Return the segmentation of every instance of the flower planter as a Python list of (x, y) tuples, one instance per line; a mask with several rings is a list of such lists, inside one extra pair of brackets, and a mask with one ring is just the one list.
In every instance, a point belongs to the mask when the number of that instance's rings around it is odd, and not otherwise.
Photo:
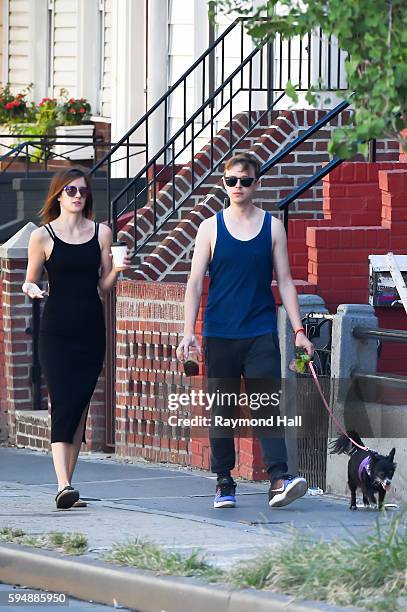
[[(60, 126), (56, 127), (57, 142), (53, 148), (54, 159), (85, 160), (95, 158), (95, 150), (93, 144), (93, 140), (94, 124), (82, 124), (84, 125), (66, 126)], [(60, 140), (66, 144), (58, 144), (58, 140)], [(72, 144), (68, 144), (72, 139)]]
[[(19, 143), (32, 139), (30, 134), (25, 135), (24, 132), (16, 134), (16, 128), (19, 129), (26, 127), (31, 128), (36, 126), (32, 123), (25, 123), (23, 124), (16, 124), (12, 126), (6, 125), (4, 124), (0, 125), (0, 157), (6, 154)], [(28, 155), (31, 156), (38, 150), (35, 146), (29, 145), (28, 148)], [(17, 156), (20, 157), (25, 157), (27, 149), (25, 148), (16, 155), (14, 153), (13, 157)], [(9, 136), (14, 134), (14, 138), (6, 138), (2, 139), (2, 136)]]

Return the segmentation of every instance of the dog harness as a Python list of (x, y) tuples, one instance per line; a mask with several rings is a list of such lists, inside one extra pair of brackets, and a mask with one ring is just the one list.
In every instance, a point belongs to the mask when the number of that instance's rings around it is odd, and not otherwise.
[(367, 455), (360, 464), (358, 470), (358, 475), (360, 482), (362, 479), (362, 474), (364, 469), (365, 469), (368, 476), (371, 477), (370, 459), (370, 455)]

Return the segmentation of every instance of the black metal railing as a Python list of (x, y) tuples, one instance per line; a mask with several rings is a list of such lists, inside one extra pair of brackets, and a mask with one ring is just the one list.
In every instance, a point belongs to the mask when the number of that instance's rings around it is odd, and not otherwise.
[[(343, 101), (328, 112), (319, 120), (290, 143), (263, 165), (260, 172), (260, 176), (264, 175), (273, 167), (284, 159), (289, 154), (309, 138), (339, 115), (350, 106), (350, 101)], [(289, 206), (306, 191), (312, 187), (339, 165), (343, 162), (343, 159), (336, 157), (329, 162), (313, 175), (304, 181), (294, 189), (278, 204), (278, 208), (283, 211), (284, 224), (287, 235), (288, 235)]]
[(287, 235), (288, 235), (288, 229), (289, 207), (292, 202), (293, 202), (309, 189), (316, 185), (321, 180), (344, 161), (342, 158), (335, 157), (313, 175), (304, 181), (294, 189), (280, 202), (278, 206), (280, 210), (283, 210), (283, 214), (284, 224)]
[(361, 339), (365, 339), (374, 338), (380, 341), (388, 341), (402, 343), (407, 343), (407, 330), (380, 329), (357, 326), (353, 329), (353, 334), (356, 338)]
[[(23, 164), (26, 178), (33, 169), (38, 170), (38, 164), (46, 172), (54, 160), (68, 160), (75, 159), (80, 163), (82, 159), (92, 159), (100, 154), (104, 154), (106, 150), (110, 150), (116, 144), (99, 137), (90, 136), (37, 134), (30, 135), (18, 134), (0, 135), (1, 145), (6, 151), (0, 158), (0, 162), (6, 162), (0, 172), (0, 176), (15, 169), (18, 163)], [(145, 153), (145, 143), (130, 143), (117, 148), (125, 147), (126, 151), (123, 156), (115, 161), (126, 160)], [(90, 147), (94, 149), (91, 156), (83, 154)], [(9, 146), (6, 141), (12, 141)], [(20, 141), (15, 144), (16, 140)]]
[[(260, 44), (245, 55), (245, 40), (248, 36), (244, 27), (244, 19), (240, 18), (230, 25), (147, 112), (92, 169), (91, 174), (97, 171), (102, 165), (106, 164), (108, 183), (118, 147), (125, 146), (137, 137), (145, 141), (145, 163), (134, 170), (133, 177), (116, 197), (110, 200), (110, 217), (114, 238), (117, 234), (117, 219), (130, 210), (134, 211), (135, 254), (140, 252), (146, 244), (204, 181), (213, 173), (226, 158), (247, 136), (278, 104), (285, 94), (284, 88), (288, 77), (296, 84), (297, 91), (306, 91), (310, 85), (320, 82), (334, 90), (345, 89), (342, 53), (329, 38), (324, 39), (321, 29), (317, 34), (285, 41), (276, 38), (270, 51), (270, 45)], [(144, 198), (147, 192), (153, 215), (152, 230), (137, 242), (137, 201)], [(189, 190), (176, 196), (176, 176), (179, 165), (187, 165), (189, 169)], [(158, 183), (167, 183), (172, 197), (172, 204), (163, 215), (162, 208), (157, 206)], [(218, 155), (213, 144), (216, 119), (219, 125), (229, 125), (224, 139), (226, 147), (222, 155)], [(248, 125), (241, 137), (235, 138), (233, 131), (234, 114), (243, 108), (247, 111)], [(199, 138), (204, 143), (209, 143), (209, 162), (203, 174), (194, 154), (200, 149)], [(240, 37), (240, 54), (230, 70), (228, 62), (228, 43), (234, 51), (237, 47), (236, 34)], [(266, 110), (254, 113), (254, 94), (264, 92)], [(199, 100), (194, 104), (187, 92), (192, 79), (195, 85), (201, 83)], [(135, 187), (138, 179), (146, 176), (146, 185), (141, 192)], [(330, 50), (327, 56), (329, 65), (325, 71), (322, 55), (325, 46)], [(152, 143), (152, 126), (162, 125), (162, 133), (156, 133)], [(217, 62), (218, 68), (216, 78), (209, 73)], [(227, 77), (227, 66), (230, 71)]]

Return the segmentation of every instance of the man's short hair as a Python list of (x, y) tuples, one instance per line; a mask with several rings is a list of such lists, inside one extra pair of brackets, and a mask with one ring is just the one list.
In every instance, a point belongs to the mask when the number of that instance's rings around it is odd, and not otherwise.
[(256, 179), (258, 179), (260, 175), (260, 171), (261, 167), (260, 163), (251, 155), (247, 153), (241, 153), (233, 156), (225, 162), (224, 168), (224, 172), (231, 169), (231, 167), (237, 164), (242, 165), (244, 171), (248, 171), (251, 166), (254, 170)]

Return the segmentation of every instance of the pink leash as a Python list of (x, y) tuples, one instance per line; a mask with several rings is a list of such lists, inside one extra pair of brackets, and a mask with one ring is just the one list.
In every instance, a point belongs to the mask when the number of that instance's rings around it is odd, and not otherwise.
[(354, 445), (360, 449), (366, 451), (370, 450), (367, 446), (362, 446), (353, 440), (339, 422), (334, 415), (327, 402), (324, 396), (312, 361), (311, 360), (308, 364), (311, 371), (313, 378), (322, 400), (324, 405), (333, 421), (338, 428)]

